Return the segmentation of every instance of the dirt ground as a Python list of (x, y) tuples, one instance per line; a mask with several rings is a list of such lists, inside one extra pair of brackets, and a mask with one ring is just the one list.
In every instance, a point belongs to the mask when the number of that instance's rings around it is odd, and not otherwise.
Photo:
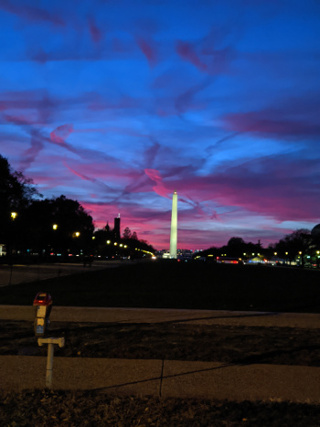
[(282, 402), (246, 402), (212, 401), (201, 399), (163, 399), (148, 397), (116, 396), (94, 391), (83, 391), (71, 392), (38, 390), (20, 393), (0, 391), (0, 425), (5, 426), (115, 426), (121, 427), (146, 426), (190, 426), (194, 427), (201, 426), (226, 427), (243, 426), (314, 427), (319, 426), (320, 414), (320, 406)]
[[(320, 337), (318, 329), (185, 324), (163, 322), (154, 324), (92, 323), (54, 322), (50, 328), (53, 335), (65, 336), (66, 346), (56, 350), (55, 357), (96, 357), (214, 361), (230, 363), (265, 363), (276, 364), (320, 366)], [(141, 397), (110, 394), (96, 391), (57, 391), (39, 390), (16, 392), (0, 390), (0, 425), (9, 426), (137, 426), (282, 426), (320, 426), (320, 406), (279, 402), (246, 402), (214, 401), (199, 399), (192, 399)], [(37, 346), (33, 331), (33, 323), (28, 321), (1, 320), (0, 354), (46, 356), (46, 349)]]
[[(56, 357), (89, 357), (143, 359), (154, 359), (204, 361), (210, 361), (226, 363), (259, 363), (312, 366), (320, 366), (320, 335), (318, 329), (235, 326), (183, 324), (175, 323), (139, 324), (53, 322), (49, 332), (56, 336), (65, 336), (65, 347), (56, 351)], [(1, 320), (0, 325), (1, 330), (0, 341), (0, 355), (21, 355), (46, 356), (46, 348), (38, 346), (34, 335), (32, 322)]]

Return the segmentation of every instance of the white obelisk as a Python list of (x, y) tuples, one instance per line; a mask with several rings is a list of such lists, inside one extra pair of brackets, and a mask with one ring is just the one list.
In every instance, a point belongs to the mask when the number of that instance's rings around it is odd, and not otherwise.
[(178, 198), (177, 193), (178, 192), (174, 191), (172, 199), (172, 209), (171, 224), (170, 245), (170, 258), (172, 258), (176, 259), (177, 257), (177, 229), (178, 223), (177, 225), (178, 219), (177, 211), (178, 207)]

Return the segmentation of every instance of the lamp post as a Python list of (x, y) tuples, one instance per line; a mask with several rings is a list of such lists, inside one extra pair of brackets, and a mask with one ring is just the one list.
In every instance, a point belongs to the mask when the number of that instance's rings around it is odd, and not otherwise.
[(13, 224), (18, 215), (17, 212), (13, 211), (12, 211), (10, 215), (11, 219), (11, 224), (9, 235), (8, 255), (9, 255), (8, 259), (10, 267), (9, 285), (10, 285), (12, 280), (13, 266), (13, 251), (14, 231), (14, 226)]

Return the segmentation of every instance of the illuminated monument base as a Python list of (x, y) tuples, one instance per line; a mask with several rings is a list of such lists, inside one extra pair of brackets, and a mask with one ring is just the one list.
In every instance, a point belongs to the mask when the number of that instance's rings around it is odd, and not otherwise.
[(178, 192), (174, 191), (172, 199), (172, 210), (171, 223), (170, 244), (170, 258), (176, 259), (177, 257), (177, 206), (178, 198), (177, 193)]

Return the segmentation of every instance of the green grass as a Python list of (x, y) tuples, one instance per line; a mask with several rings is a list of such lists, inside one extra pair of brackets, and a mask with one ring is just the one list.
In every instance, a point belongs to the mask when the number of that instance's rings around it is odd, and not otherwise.
[(55, 305), (76, 306), (168, 308), (245, 310), (301, 312), (320, 312), (320, 271), (291, 268), (255, 266), (240, 266), (204, 263), (181, 263), (166, 261), (158, 261), (122, 266), (118, 268), (87, 272), (70, 276), (59, 277), (27, 284), (13, 285), (0, 288), (0, 304), (12, 304), (31, 305), (36, 293), (41, 290), (51, 292)]

